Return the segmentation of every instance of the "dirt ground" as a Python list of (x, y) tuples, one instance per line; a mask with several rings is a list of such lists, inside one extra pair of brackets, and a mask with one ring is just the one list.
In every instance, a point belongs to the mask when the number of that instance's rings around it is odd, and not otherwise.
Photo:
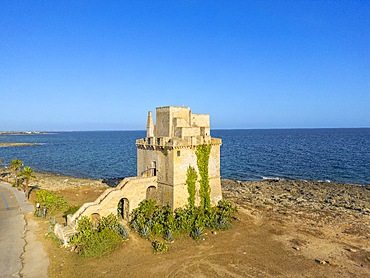
[[(50, 220), (35, 218), (42, 228), (38, 234), (38, 239), (42, 241), (49, 255), (50, 261), (48, 273), (49, 277), (182, 277), (370, 277), (370, 248), (369, 237), (346, 222), (326, 224), (318, 218), (311, 221), (294, 215), (286, 216), (290, 212), (275, 211), (260, 207), (246, 206), (241, 200), (229, 198), (239, 206), (239, 212), (231, 230), (214, 233), (208, 231), (203, 240), (197, 242), (186, 236), (178, 236), (169, 246), (169, 251), (164, 254), (154, 254), (150, 242), (141, 238), (134, 233), (130, 233), (130, 238), (111, 254), (100, 258), (82, 258), (67, 248), (60, 247), (51, 239), (45, 236)], [(75, 205), (93, 200), (103, 191), (104, 187), (83, 186), (83, 187), (56, 188), (55, 192), (64, 196), (70, 202)]]

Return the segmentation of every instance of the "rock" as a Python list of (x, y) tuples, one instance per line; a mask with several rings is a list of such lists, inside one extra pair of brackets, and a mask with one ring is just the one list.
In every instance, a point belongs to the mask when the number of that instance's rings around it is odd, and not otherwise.
[(330, 262), (324, 260), (316, 259), (315, 258), (315, 262), (316, 262), (322, 265), (326, 265)]
[(336, 262), (332, 261), (328, 261), (328, 264), (332, 266), (338, 266), (338, 264)]

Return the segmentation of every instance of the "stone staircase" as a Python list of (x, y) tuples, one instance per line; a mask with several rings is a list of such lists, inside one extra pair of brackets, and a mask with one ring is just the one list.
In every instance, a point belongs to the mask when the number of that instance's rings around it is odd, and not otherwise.
[(148, 187), (157, 187), (157, 177), (129, 177), (121, 181), (117, 187), (107, 189), (93, 202), (84, 203), (73, 215), (67, 215), (67, 225), (56, 224), (54, 228), (54, 232), (57, 237), (62, 240), (64, 245), (67, 246), (70, 239), (73, 235), (77, 233), (77, 222), (83, 215), (90, 217), (94, 214), (99, 214), (99, 216), (107, 216), (111, 213), (115, 215), (117, 214), (117, 208), (119, 201), (123, 198), (129, 200), (130, 207), (128, 212), (131, 212), (134, 208), (138, 207), (139, 203), (146, 198), (147, 191)]

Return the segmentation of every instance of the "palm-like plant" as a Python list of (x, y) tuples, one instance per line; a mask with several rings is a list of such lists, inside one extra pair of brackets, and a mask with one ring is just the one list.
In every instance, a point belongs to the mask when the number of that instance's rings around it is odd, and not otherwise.
[(18, 178), (19, 172), (21, 169), (21, 168), (24, 164), (22, 160), (18, 159), (13, 159), (15, 160), (12, 160), (10, 165), (9, 166), (10, 169), (14, 172), (15, 178), (15, 186), (18, 187)]
[(25, 183), (26, 181), (25, 188), (25, 194), (29, 199), (29, 182), (32, 178), (36, 178), (34, 174), (34, 170), (27, 166), (21, 171), (21, 176), (25, 178)]

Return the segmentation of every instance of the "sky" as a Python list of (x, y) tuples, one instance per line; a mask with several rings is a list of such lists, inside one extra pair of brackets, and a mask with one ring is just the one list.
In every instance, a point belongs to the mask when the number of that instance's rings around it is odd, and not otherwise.
[(370, 127), (370, 1), (247, 1), (115, 1), (71, 0), (59, 1), (1, 0), (0, 5), (0, 131), (144, 130), (146, 125), (147, 111), (169, 105), (190, 107), (193, 113), (211, 114), (211, 129), (317, 128)]

